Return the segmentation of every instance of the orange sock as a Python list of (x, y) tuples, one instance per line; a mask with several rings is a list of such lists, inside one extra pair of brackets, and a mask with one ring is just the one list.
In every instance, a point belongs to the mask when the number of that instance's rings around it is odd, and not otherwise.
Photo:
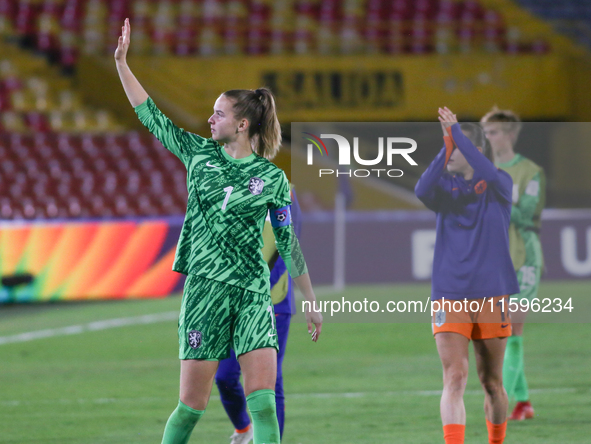
[(486, 421), (487, 425), (489, 440), (489, 444), (503, 444), (504, 439), (506, 435), (506, 430), (507, 422), (500, 424), (493, 424), (487, 419)]
[(250, 423), (249, 425), (248, 425), (244, 428), (239, 430), (237, 429), (236, 428), (236, 432), (240, 434), (242, 433), (245, 433), (250, 429), (251, 425)]
[(443, 426), (445, 444), (464, 444), (465, 429), (465, 425), (457, 424), (448, 424)]

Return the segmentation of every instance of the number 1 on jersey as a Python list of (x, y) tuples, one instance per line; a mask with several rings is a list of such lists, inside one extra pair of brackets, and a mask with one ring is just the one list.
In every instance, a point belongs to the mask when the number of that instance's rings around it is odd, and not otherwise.
[(225, 210), (230, 197), (231, 193), (233, 190), (233, 186), (229, 186), (225, 188), (222, 190), (226, 192), (226, 195), (221, 208), (223, 212)]

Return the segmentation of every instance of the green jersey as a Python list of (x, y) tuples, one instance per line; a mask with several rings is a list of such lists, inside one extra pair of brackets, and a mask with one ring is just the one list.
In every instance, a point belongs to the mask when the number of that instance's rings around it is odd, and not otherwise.
[(539, 232), (541, 224), (540, 216), (545, 203), (545, 175), (543, 169), (535, 163), (517, 153), (514, 158), (508, 162), (496, 164), (497, 166), (509, 173), (513, 180), (511, 223), (509, 228), (510, 250), (515, 270), (519, 270), (524, 264), (542, 266), (543, 260), (539, 238)]
[(193, 274), (229, 284), (259, 293), (269, 293), (269, 269), (262, 255), (263, 238), (262, 233), (266, 217), (269, 211), (276, 217), (274, 231), (277, 247), (291, 275), (296, 277), (308, 271), (290, 220), (290, 187), (284, 172), (268, 160), (254, 153), (247, 157), (239, 159), (232, 158), (216, 141), (193, 134), (175, 126), (156, 106), (149, 97), (145, 102), (135, 108), (140, 121), (160, 140), (162, 144), (182, 161), (187, 170), (188, 201), (186, 214), (176, 251), (173, 270), (186, 274)]

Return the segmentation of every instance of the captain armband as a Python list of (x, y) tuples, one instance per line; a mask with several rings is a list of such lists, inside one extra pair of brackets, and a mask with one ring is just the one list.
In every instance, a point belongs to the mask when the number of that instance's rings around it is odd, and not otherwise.
[(291, 210), (289, 205), (280, 208), (271, 210), (270, 213), (270, 219), (272, 227), (276, 228), (288, 226), (291, 224)]

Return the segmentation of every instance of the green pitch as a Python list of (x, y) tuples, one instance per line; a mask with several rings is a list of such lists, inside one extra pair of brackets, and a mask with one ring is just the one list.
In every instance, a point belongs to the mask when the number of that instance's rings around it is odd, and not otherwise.
[[(0, 345), (0, 444), (98, 444), (159, 443), (166, 419), (177, 403), (179, 367), (175, 320), (145, 325), (134, 325)], [(284, 367), (287, 401), (286, 423), (284, 444), (442, 443), (442, 435), (439, 417), (439, 391), (441, 387), (441, 371), (429, 323), (370, 324), (326, 323), (319, 344), (310, 341), (304, 324), (293, 322)], [(531, 324), (526, 327), (525, 345), (527, 371), (536, 418), (530, 421), (509, 424), (507, 444), (529, 442), (552, 444), (559, 442), (572, 444), (589, 442), (588, 419), (591, 415), (591, 386), (589, 376), (591, 361), (590, 324)], [(24, 332), (86, 324), (90, 322), (179, 310), (180, 299), (175, 297), (162, 300), (99, 302), (0, 307), (0, 339)], [(214, 386), (212, 399), (205, 415), (193, 434), (193, 443), (228, 444), (232, 428), (223, 411)], [(486, 430), (482, 408), (483, 396), (478, 383), (473, 360), (465, 399), (467, 414), (466, 444), (486, 443)], [(427, 285), (411, 286), (353, 287), (337, 297), (421, 298), (429, 293)], [(591, 294), (591, 282), (578, 283), (542, 283), (540, 297)]]

